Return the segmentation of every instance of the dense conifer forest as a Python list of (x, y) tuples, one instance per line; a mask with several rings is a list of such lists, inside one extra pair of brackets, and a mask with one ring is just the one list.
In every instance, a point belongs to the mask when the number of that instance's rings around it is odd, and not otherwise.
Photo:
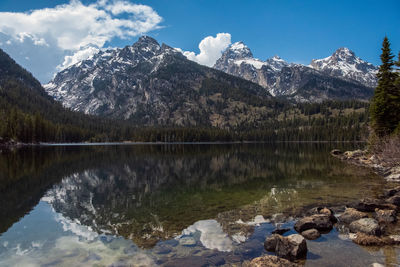
[(367, 128), (369, 103), (354, 101), (328, 101), (320, 103), (311, 103), (295, 104), (284, 100), (270, 99), (264, 104), (273, 109), (273, 115), (263, 120), (230, 128), (222, 128), (211, 127), (207, 125), (195, 127), (153, 126), (144, 127), (128, 121), (114, 121), (94, 116), (90, 116), (63, 108), (61, 104), (53, 100), (44, 90), (39, 82), (28, 72), (21, 67), (4, 52), (0, 50), (0, 137), (3, 143), (9, 140), (26, 143), (53, 142), (97, 142), (112, 141), (169, 142), (243, 141), (357, 141), (366, 139), (365, 133)]

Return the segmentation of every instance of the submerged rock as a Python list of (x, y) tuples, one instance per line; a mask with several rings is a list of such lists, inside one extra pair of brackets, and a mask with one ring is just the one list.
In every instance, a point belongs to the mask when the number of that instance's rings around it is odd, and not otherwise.
[(396, 206), (392, 204), (386, 203), (384, 201), (375, 199), (367, 198), (364, 199), (352, 206), (354, 208), (358, 210), (358, 211), (367, 212), (374, 212), (376, 208), (377, 209), (397, 209), (397, 207)]
[(369, 235), (380, 235), (381, 233), (381, 229), (378, 223), (375, 219), (371, 218), (363, 218), (352, 222), (349, 226), (350, 231), (354, 233), (360, 232)]
[(312, 229), (316, 229), (319, 231), (329, 231), (333, 228), (333, 224), (329, 215), (323, 214), (316, 214), (311, 216), (305, 217), (296, 222), (295, 226), (294, 227), (296, 231), (300, 233), (307, 230)]
[(183, 237), (179, 239), (179, 244), (183, 246), (195, 246), (197, 242), (196, 241), (193, 237)]
[(264, 246), (266, 250), (271, 252), (275, 252), (278, 257), (284, 258), (292, 261), (297, 259), (304, 258), (307, 253), (307, 246), (306, 241), (303, 236), (297, 234), (293, 234), (286, 237), (275, 234), (266, 239)]
[(264, 256), (253, 259), (247, 266), (256, 267), (297, 267), (298, 265), (289, 261), (285, 259), (275, 256), (267, 255), (269, 256)]
[(400, 236), (396, 235), (392, 235), (384, 237), (379, 237), (372, 235), (366, 235), (368, 234), (357, 232), (359, 233), (353, 234), (349, 237), (353, 242), (359, 245), (368, 246), (377, 246), (392, 245), (396, 245), (400, 244)]
[(374, 235), (366, 235), (368, 234), (358, 232), (352, 239), (353, 242), (359, 245), (368, 246), (380, 246), (388, 244), (390, 241), (388, 238), (381, 238)]
[(319, 231), (315, 229), (311, 229), (304, 231), (300, 234), (304, 237), (309, 240), (314, 240), (320, 237), (321, 235)]
[(396, 215), (396, 211), (394, 210), (382, 210), (376, 209), (375, 212), (375, 217), (378, 222), (385, 223), (392, 223), (396, 222), (397, 218)]
[(353, 208), (346, 208), (345, 212), (341, 215), (339, 217), (340, 222), (342, 222), (348, 224), (349, 224), (354, 221), (358, 220), (362, 218), (367, 218), (368, 216), (368, 214), (364, 212), (359, 211)]

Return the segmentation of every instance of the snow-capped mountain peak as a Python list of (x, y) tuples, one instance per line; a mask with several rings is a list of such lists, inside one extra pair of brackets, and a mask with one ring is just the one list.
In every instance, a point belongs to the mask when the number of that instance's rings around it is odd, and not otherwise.
[(316, 59), (311, 61), (310, 67), (315, 69), (326, 73), (332, 76), (338, 77), (359, 82), (360, 83), (369, 87), (376, 87), (376, 77), (377, 67), (367, 62), (356, 56), (354, 52), (349, 49), (345, 47), (343, 47), (336, 50), (331, 56), (321, 59)]
[(242, 41), (234, 43), (233, 44), (229, 46), (223, 54), (224, 57), (224, 54), (227, 58), (232, 60), (237, 59), (251, 58), (254, 56), (253, 55), (251, 51)]
[(277, 55), (273, 56), (275, 57), (269, 58), (269, 59), (265, 61), (268, 65), (274, 69), (274, 70), (279, 71), (284, 67), (288, 66), (290, 64), (284, 60)]

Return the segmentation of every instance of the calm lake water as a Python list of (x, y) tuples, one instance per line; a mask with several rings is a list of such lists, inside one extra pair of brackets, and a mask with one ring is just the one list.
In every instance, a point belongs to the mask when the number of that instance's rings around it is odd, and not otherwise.
[[(200, 266), (239, 265), (244, 261), (264, 254), (263, 241), (277, 225), (281, 227), (294, 225), (290, 217), (304, 207), (315, 205), (338, 205), (353, 201), (364, 196), (375, 195), (383, 190), (383, 180), (365, 169), (347, 165), (328, 155), (332, 148), (353, 149), (363, 144), (201, 144), (171, 145), (70, 146), (48, 146), (24, 148), (0, 154), (0, 266), (151, 266), (155, 265), (172, 266)], [(356, 245), (336, 230), (314, 241), (307, 241), (309, 250), (305, 266), (368, 266), (375, 262), (396, 266), (399, 262), (397, 248), (367, 249)]]

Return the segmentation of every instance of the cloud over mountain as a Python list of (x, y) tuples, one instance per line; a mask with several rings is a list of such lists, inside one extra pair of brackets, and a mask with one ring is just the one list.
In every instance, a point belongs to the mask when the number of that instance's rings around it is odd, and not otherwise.
[(182, 52), (188, 59), (196, 62), (200, 64), (205, 65), (210, 67), (214, 65), (217, 59), (221, 57), (222, 53), (231, 43), (231, 34), (227, 33), (217, 33), (216, 37), (210, 36), (206, 37), (199, 43), (199, 47), (200, 53), (196, 55), (194, 52), (186, 51)]
[[(69, 3), (48, 8), (34, 10), (27, 12), (0, 12), (0, 45), (23, 65), (33, 71), (35, 75), (39, 77), (41, 81), (48, 81), (56, 69), (56, 65), (60, 70), (98, 51), (115, 38), (128, 39), (159, 28), (162, 18), (158, 13), (149, 6), (131, 3), (127, 1), (116, 1), (100, 0), (94, 3), (86, 5), (78, 0), (73, 0)], [(46, 70), (35, 73), (40, 66)]]

